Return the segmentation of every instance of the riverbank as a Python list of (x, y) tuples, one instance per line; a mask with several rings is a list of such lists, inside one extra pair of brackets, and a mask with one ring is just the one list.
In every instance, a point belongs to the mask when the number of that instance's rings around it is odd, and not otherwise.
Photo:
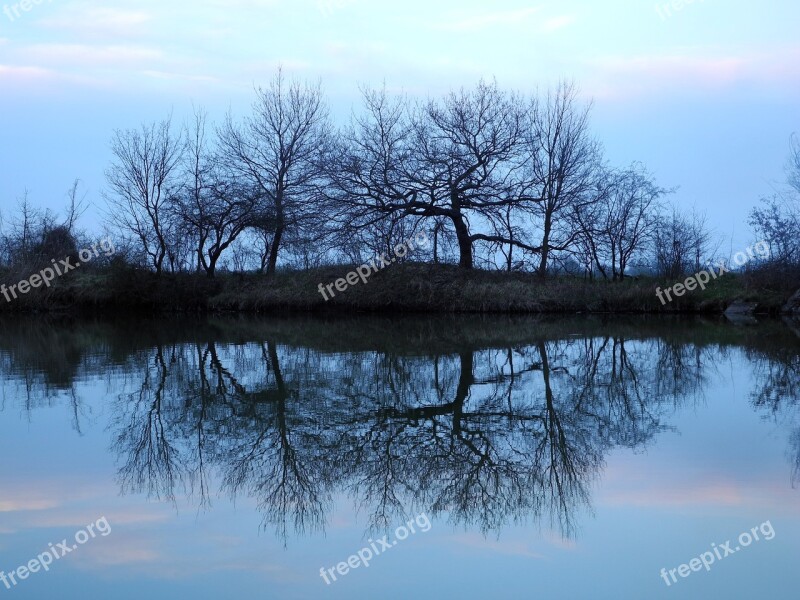
[[(282, 272), (271, 278), (261, 275), (219, 275), (214, 280), (195, 274), (166, 274), (159, 278), (149, 272), (132, 269), (76, 273), (56, 281), (52, 287), (35, 289), (10, 301), (0, 295), (0, 312), (96, 312), (107, 311), (245, 313), (314, 312), (550, 313), (604, 313), (655, 314), (662, 313), (721, 314), (735, 301), (755, 302), (759, 314), (779, 314), (790, 293), (755, 288), (739, 275), (727, 275), (709, 284), (706, 290), (696, 290), (663, 305), (655, 292), (671, 287), (674, 283), (645, 277), (615, 283), (562, 277), (542, 281), (533, 274), (462, 270), (454, 266), (407, 264), (397, 265), (373, 275), (366, 284), (359, 282), (341, 291), (327, 287), (345, 278), (353, 267), (329, 267), (297, 272)], [(326, 289), (327, 302), (320, 291), (320, 285)]]

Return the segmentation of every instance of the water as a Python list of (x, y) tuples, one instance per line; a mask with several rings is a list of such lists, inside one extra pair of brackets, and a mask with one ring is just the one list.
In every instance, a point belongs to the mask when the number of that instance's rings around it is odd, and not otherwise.
[[(794, 598), (800, 579), (795, 565), (800, 552), (800, 333), (778, 320), (743, 326), (703, 319), (379, 318), (361, 317), (335, 320), (242, 318), (77, 320), (11, 319), (0, 320), (0, 569), (9, 574), (64, 540), (75, 549), (0, 593), (15, 598), (519, 598)], [(677, 568), (704, 554), (713, 563), (683, 577)], [(759, 536), (742, 548), (739, 535)]]

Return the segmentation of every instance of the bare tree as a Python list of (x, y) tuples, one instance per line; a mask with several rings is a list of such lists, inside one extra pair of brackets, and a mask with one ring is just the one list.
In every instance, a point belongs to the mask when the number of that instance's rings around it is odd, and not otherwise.
[[(514, 205), (509, 204), (496, 210), (488, 217), (494, 232), (495, 237), (508, 240), (506, 243), (496, 242), (489, 244), (489, 251), (490, 257), (496, 256), (497, 251), (502, 256), (504, 268), (508, 273), (521, 268), (525, 265), (523, 250), (519, 255), (515, 255), (516, 241), (524, 239), (524, 229), (521, 222), (516, 218), (516, 213)], [(520, 260), (515, 261), (515, 257)]]
[(185, 145), (182, 161), (182, 184), (178, 198), (179, 202), (176, 208), (184, 230), (195, 246), (196, 266), (199, 271), (205, 265), (204, 250), (210, 234), (210, 229), (207, 208), (211, 201), (215, 168), (208, 144), (207, 129), (208, 114), (201, 108), (195, 108), (192, 119), (185, 129)]
[(209, 241), (202, 264), (209, 277), (213, 277), (219, 260), (222, 255), (241, 234), (254, 223), (260, 223), (269, 217), (261, 217), (257, 211), (262, 198), (261, 192), (246, 183), (242, 184), (231, 178), (224, 178), (217, 181), (213, 191), (213, 201), (208, 211)]
[(587, 192), (594, 187), (600, 156), (599, 145), (590, 137), (589, 126), (590, 105), (580, 103), (577, 89), (574, 84), (561, 82), (555, 90), (549, 91), (543, 101), (533, 103), (529, 112), (526, 136), (526, 143), (530, 158), (529, 162), (530, 174), (541, 202), (534, 204), (532, 210), (541, 233), (538, 273), (541, 277), (547, 274), (551, 252), (571, 249), (579, 230), (571, 219), (576, 207), (587, 199)]
[(219, 132), (222, 159), (235, 177), (241, 177), (257, 190), (263, 201), (260, 210), (264, 214), (272, 214), (274, 220), (266, 272), (271, 275), (275, 272), (280, 250), (284, 244), (286, 234), (303, 228), (314, 222), (322, 207), (318, 206), (319, 161), (329, 137), (328, 112), (320, 85), (311, 85), (287, 80), (280, 69), (267, 88), (256, 88), (257, 98), (251, 115), (246, 118), (241, 126), (234, 123), (230, 114)]
[(654, 265), (659, 275), (672, 279), (676, 279), (690, 272), (699, 272), (704, 264), (704, 259), (709, 257), (711, 235), (708, 230), (706, 217), (693, 212), (689, 214), (682, 214), (674, 207), (671, 214), (659, 217), (653, 238)]
[(792, 266), (800, 264), (800, 139), (793, 135), (789, 159), (786, 165), (786, 185), (780, 187), (772, 196), (761, 199), (761, 206), (753, 209), (750, 214), (749, 223), (759, 238), (769, 244), (772, 262), (785, 266)]
[[(355, 264), (359, 264), (382, 254), (392, 255), (396, 247), (412, 238), (417, 232), (419, 225), (419, 220), (396, 213), (388, 215), (381, 219), (362, 227), (353, 228), (347, 232), (347, 240), (339, 244), (340, 252), (345, 259)], [(405, 262), (404, 258), (397, 257), (397, 262)]]
[(406, 210), (404, 204), (414, 193), (414, 181), (406, 177), (406, 166), (411, 160), (412, 136), (409, 104), (405, 98), (390, 98), (384, 87), (381, 91), (363, 90), (364, 114), (354, 115), (348, 129), (341, 134), (324, 164), (326, 176), (331, 184), (327, 193), (338, 209), (335, 217), (341, 233), (339, 245), (352, 260), (357, 260), (360, 250), (351, 246), (359, 232), (373, 230), (386, 220), (392, 223), (402, 219), (411, 210)]
[(795, 134), (792, 138), (790, 156), (786, 167), (788, 184), (800, 195), (800, 138)]
[(259, 263), (259, 269), (261, 273), (267, 273), (271, 262), (270, 259), (270, 254), (273, 244), (274, 232), (267, 228), (259, 228), (255, 229), (256, 235)]
[(48, 264), (50, 260), (57, 257), (75, 256), (77, 252), (75, 224), (85, 208), (85, 197), (78, 197), (79, 181), (75, 180), (67, 195), (69, 201), (63, 218), (48, 209), (42, 210), (32, 205), (27, 189), (18, 200), (16, 213), (11, 216), (8, 223), (9, 227), (0, 239), (2, 256), (0, 263), (24, 272)]
[(339, 158), (331, 170), (331, 178), (341, 193), (340, 199), (350, 207), (345, 218), (362, 226), (393, 214), (429, 219), (444, 219), (450, 222), (458, 243), (460, 267), (470, 269), (474, 267), (473, 246), (478, 241), (510, 244), (537, 251), (519, 239), (510, 240), (493, 232), (481, 233), (490, 212), (509, 205), (520, 208), (539, 198), (531, 198), (521, 175), (522, 123), (521, 100), (498, 89), (497, 83), (480, 82), (474, 89), (451, 93), (441, 101), (431, 100), (413, 108), (404, 98), (390, 99), (385, 91), (365, 91), (365, 115), (356, 118), (344, 138)]
[(207, 114), (201, 109), (195, 111), (194, 117), (186, 132), (186, 151), (184, 155), (184, 180), (177, 202), (178, 215), (197, 247), (195, 251), (198, 268), (202, 268), (209, 277), (214, 277), (218, 263), (222, 255), (251, 224), (259, 222), (258, 212), (260, 197), (258, 190), (246, 182), (238, 182), (233, 173), (226, 171), (214, 148), (209, 147), (207, 136)]
[(775, 194), (770, 197), (761, 199), (761, 206), (753, 209), (750, 214), (749, 223), (754, 230), (759, 239), (768, 243), (770, 248), (770, 258), (773, 262), (788, 265), (795, 265), (800, 263), (800, 207), (795, 199), (785, 194)]
[(635, 163), (626, 169), (607, 172), (594, 191), (594, 201), (583, 205), (574, 213), (581, 228), (582, 244), (592, 256), (595, 266), (605, 279), (623, 280), (633, 258), (642, 255), (651, 241), (657, 224), (660, 210), (659, 199), (669, 191), (658, 187), (651, 175), (639, 164)]
[(75, 179), (72, 184), (67, 193), (68, 203), (65, 218), (63, 222), (63, 226), (70, 234), (74, 235), (77, 221), (87, 208), (86, 193), (79, 195), (81, 183), (80, 179)]
[(36, 244), (38, 244), (44, 231), (52, 226), (52, 217), (49, 212), (40, 210), (31, 204), (28, 189), (23, 194), (18, 200), (18, 210), (11, 223), (11, 232), (9, 241), (11, 263), (27, 262), (31, 255)]
[(105, 195), (109, 203), (111, 221), (122, 230), (130, 232), (140, 243), (150, 263), (158, 275), (162, 273), (168, 250), (170, 230), (174, 225), (171, 209), (182, 145), (180, 136), (173, 135), (171, 117), (161, 122), (142, 126), (138, 129), (116, 130), (112, 138), (111, 147), (114, 159), (106, 174), (109, 190)]

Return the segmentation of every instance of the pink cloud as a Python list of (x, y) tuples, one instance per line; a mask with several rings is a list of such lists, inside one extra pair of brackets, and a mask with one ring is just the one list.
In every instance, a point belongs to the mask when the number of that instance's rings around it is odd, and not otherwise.
[(22, 498), (16, 498), (14, 499), (0, 499), (0, 513), (9, 512), (7, 513), (26, 511), (40, 511), (56, 508), (60, 505), (55, 500), (42, 498), (38, 499)]
[(536, 559), (546, 559), (544, 555), (532, 551), (529, 545), (522, 542), (489, 540), (484, 537), (477, 534), (466, 534), (451, 537), (450, 540), (454, 542), (459, 546), (471, 548), (498, 554), (524, 557)]
[(589, 74), (588, 81), (594, 95), (598, 97), (614, 97), (671, 92), (682, 89), (687, 90), (712, 91), (729, 88), (743, 84), (752, 87), (766, 86), (782, 88), (796, 93), (798, 89), (794, 83), (800, 76), (800, 47), (776, 48), (768, 52), (757, 52), (737, 54), (697, 55), (687, 52), (664, 55), (642, 55), (630, 57), (611, 56), (588, 60), (586, 64)]

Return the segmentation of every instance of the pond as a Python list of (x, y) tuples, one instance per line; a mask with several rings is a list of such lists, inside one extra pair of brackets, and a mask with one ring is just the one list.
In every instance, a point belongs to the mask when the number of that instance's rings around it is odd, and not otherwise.
[(361, 317), (340, 318), (20, 318), (0, 320), (0, 571), (0, 593), (17, 598), (423, 598), (796, 598), (800, 575), (794, 565), (800, 554), (800, 329), (776, 319), (744, 324), (701, 318)]

